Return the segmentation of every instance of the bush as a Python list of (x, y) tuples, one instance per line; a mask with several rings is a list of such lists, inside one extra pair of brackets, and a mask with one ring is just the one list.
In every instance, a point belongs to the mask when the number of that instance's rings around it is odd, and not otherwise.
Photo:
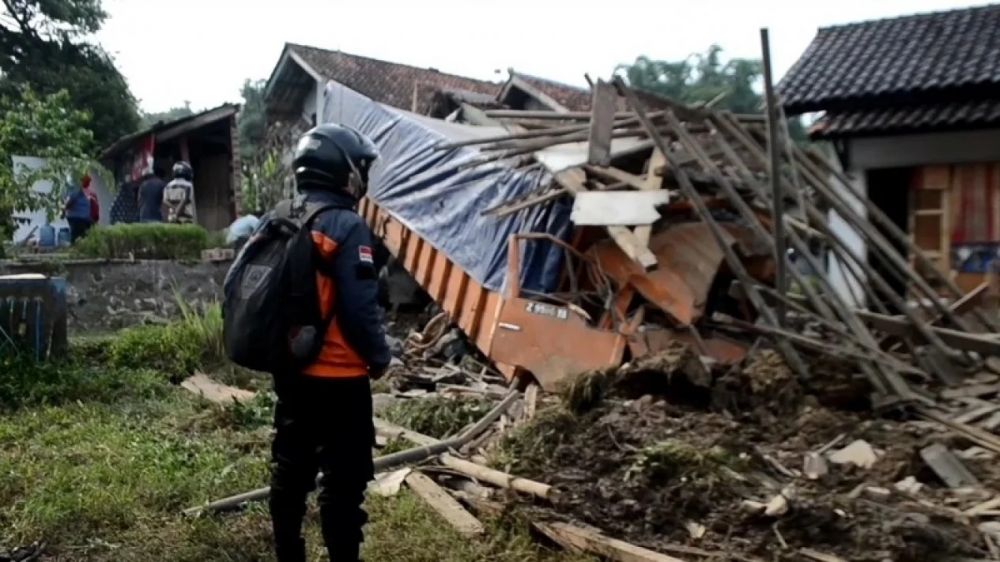
[(180, 301), (182, 313), (182, 319), (164, 326), (141, 326), (124, 330), (108, 347), (108, 361), (111, 366), (118, 368), (149, 369), (160, 371), (175, 381), (182, 379), (198, 369), (207, 369), (224, 360), (224, 350), (222, 336), (222, 307), (217, 303), (208, 306), (199, 313)]
[(0, 358), (0, 411), (13, 411), (27, 406), (54, 405), (83, 400), (110, 403), (125, 398), (141, 398), (158, 396), (166, 392), (167, 387), (161, 377), (149, 370), (117, 369), (98, 364), (87, 364), (77, 361), (37, 362), (30, 357), (14, 355)]
[(135, 224), (122, 224), (105, 227), (99, 226), (90, 230), (86, 236), (75, 244), (73, 248), (74, 253), (82, 257), (110, 259), (199, 259), (202, 251), (210, 247), (209, 233), (198, 225), (178, 225), (159, 223), (137, 223)]

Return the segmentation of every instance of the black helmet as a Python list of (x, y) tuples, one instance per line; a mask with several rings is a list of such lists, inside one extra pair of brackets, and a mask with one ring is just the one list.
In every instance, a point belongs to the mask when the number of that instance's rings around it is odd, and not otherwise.
[(189, 181), (193, 180), (193, 167), (187, 162), (182, 160), (177, 162), (173, 165), (172, 172), (173, 178), (181, 178)]
[(316, 188), (343, 191), (355, 199), (360, 199), (367, 192), (368, 172), (372, 162), (378, 157), (377, 149), (372, 141), (354, 129), (334, 124), (324, 124), (307, 131), (299, 140), (292, 163), (298, 188)]

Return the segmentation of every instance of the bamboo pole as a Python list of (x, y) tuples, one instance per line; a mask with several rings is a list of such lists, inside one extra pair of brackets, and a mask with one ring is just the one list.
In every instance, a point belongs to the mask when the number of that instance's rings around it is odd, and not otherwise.
[(549, 485), (539, 482), (519, 477), (452, 456), (444, 453), (440, 458), (443, 465), (462, 474), (499, 487), (529, 494), (544, 499), (551, 499), (553, 494), (553, 488)]

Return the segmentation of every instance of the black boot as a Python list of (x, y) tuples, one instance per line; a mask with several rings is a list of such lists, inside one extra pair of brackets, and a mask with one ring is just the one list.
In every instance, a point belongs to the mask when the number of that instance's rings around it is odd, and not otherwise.
[(306, 551), (304, 539), (300, 538), (295, 539), (291, 538), (285, 538), (279, 539), (276, 537), (275, 545), (276, 557), (278, 562), (306, 562)]

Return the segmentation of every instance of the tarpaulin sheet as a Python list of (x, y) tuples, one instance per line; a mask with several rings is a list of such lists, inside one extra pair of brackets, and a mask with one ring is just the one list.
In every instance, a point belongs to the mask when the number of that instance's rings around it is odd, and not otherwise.
[[(565, 240), (570, 230), (570, 205), (562, 201), (527, 209), (503, 218), (482, 215), (483, 211), (539, 190), (552, 179), (545, 169), (518, 170), (497, 162), (460, 170), (462, 165), (482, 155), (474, 146), (442, 150), (436, 148), (442, 144), (505, 133), (503, 129), (464, 125), (426, 117), (383, 105), (335, 82), (327, 84), (321, 122), (348, 125), (369, 136), (378, 146), (380, 154), (370, 173), (369, 198), (448, 257), (484, 287), (494, 291), (502, 291), (507, 267), (507, 243), (511, 234), (526, 232), (544, 232)], [(543, 293), (553, 290), (558, 281), (563, 253), (548, 243), (531, 242), (522, 252), (522, 287)]]

